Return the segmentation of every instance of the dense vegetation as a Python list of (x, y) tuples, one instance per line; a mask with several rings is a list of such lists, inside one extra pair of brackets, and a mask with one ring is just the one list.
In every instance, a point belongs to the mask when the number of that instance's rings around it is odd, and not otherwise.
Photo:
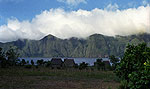
[(120, 89), (150, 89), (150, 48), (144, 43), (138, 45), (137, 46), (133, 45), (128, 45), (126, 49), (125, 53), (121, 61), (117, 66), (115, 72), (121, 79), (122, 80), (121, 83)]
[(92, 35), (85, 39), (72, 38), (68, 39), (60, 39), (51, 35), (49, 35), (40, 40), (19, 40), (12, 42), (4, 43), (0, 43), (0, 47), (4, 48), (4, 50), (8, 50), (9, 46), (16, 46), (18, 49), (22, 57), (102, 57), (112, 55), (119, 56), (123, 56), (125, 48), (126, 47), (128, 43), (135, 44), (141, 43), (144, 42), (148, 44), (149, 47), (150, 45), (150, 34), (146, 34), (145, 32), (145, 34), (126, 36), (118, 36), (114, 37), (97, 34)]
[(17, 48), (10, 46), (10, 47), (5, 53), (1, 47), (0, 50), (0, 67), (4, 68), (10, 66), (14, 66), (18, 65), (19, 61), (18, 63), (19, 59), (18, 61), (19, 54), (17, 50)]

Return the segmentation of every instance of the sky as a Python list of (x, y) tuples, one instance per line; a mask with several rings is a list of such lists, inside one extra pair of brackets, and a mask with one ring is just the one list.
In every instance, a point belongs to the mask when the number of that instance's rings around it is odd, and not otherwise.
[(150, 0), (0, 0), (0, 42), (7, 42), (14, 41), (20, 39), (27, 39), (38, 40), (49, 34), (53, 35), (59, 38), (66, 39), (73, 37), (82, 38), (86, 38), (91, 35), (96, 33), (110, 36), (121, 35), (123, 36), (128, 35), (141, 33), (145, 32), (150, 33)]

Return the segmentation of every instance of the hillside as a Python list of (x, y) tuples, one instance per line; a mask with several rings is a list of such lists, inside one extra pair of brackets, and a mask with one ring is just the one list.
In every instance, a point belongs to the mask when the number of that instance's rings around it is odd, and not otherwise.
[(19, 40), (11, 42), (5, 43), (0, 43), (0, 47), (4, 48), (4, 50), (6, 50), (10, 47), (8, 46), (17, 46), (22, 57), (103, 57), (109, 55), (111, 55), (122, 56), (124, 52), (125, 48), (128, 43), (135, 44), (141, 43), (142, 42), (146, 42), (150, 47), (150, 34), (146, 34), (146, 33), (144, 34), (135, 35), (127, 36), (115, 36), (117, 37), (106, 36), (99, 34), (94, 34), (90, 36), (86, 39), (71, 38), (69, 39), (60, 39), (54, 36), (50, 35), (47, 36), (40, 40)]

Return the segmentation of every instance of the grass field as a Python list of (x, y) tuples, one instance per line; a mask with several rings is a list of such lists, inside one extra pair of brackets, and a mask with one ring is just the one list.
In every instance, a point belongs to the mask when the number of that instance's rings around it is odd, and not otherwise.
[(112, 71), (106, 71), (88, 70), (70, 69), (62, 69), (60, 70), (48, 68), (43, 67), (36, 69), (37, 68), (26, 69), (22, 67), (14, 67), (12, 68), (0, 69), (0, 89), (117, 89), (117, 88), (119, 85), (118, 79)]

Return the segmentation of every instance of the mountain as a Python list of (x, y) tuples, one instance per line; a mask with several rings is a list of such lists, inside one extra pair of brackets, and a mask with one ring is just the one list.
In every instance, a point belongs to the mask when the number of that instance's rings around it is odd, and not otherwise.
[(109, 36), (105, 36), (100, 34), (94, 34), (85, 39), (72, 38), (68, 39), (61, 39), (56, 37), (52, 35), (49, 35), (40, 40), (19, 40), (11, 42), (5, 43), (0, 43), (0, 47), (1, 47), (5, 50), (6, 50), (10, 47), (8, 46), (16, 46), (18, 49), (22, 57), (102, 57), (110, 55), (115, 55), (120, 57), (123, 55), (125, 48), (128, 43), (133, 44), (138, 44), (144, 42), (146, 42), (150, 47), (150, 34), (145, 33), (143, 34), (134, 35), (126, 36), (117, 36), (113, 37)]

